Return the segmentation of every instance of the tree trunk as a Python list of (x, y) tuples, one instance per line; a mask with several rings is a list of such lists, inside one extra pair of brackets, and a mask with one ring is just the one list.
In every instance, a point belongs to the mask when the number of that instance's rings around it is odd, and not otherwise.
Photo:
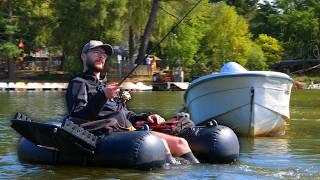
[[(14, 64), (15, 59), (13, 57), (12, 59), (8, 58), (8, 79), (10, 80), (14, 80), (15, 78), (15, 62)], [(8, 18), (10, 23), (12, 22), (10, 21), (12, 17), (13, 13), (12, 12), (12, 0), (8, 0), (7, 3), (8, 1)], [(8, 41), (12, 43), (13, 43), (13, 36), (11, 32), (8, 36)]]
[(12, 59), (8, 59), (7, 61), (8, 67), (8, 80), (12, 81), (13, 80), (15, 79), (15, 72), (14, 74), (15, 70), (15, 65)]
[(151, 35), (154, 23), (156, 18), (157, 12), (159, 8), (160, 2), (160, 0), (153, 0), (152, 6), (148, 21), (143, 35), (141, 39), (141, 40), (138, 57), (136, 61), (137, 64), (142, 63), (142, 62), (145, 56), (148, 45), (150, 35)]
[(62, 72), (66, 72), (65, 67), (66, 66), (65, 62), (66, 64), (65, 59), (66, 58), (64, 47), (62, 51), (61, 62), (59, 70), (64, 71)]
[(132, 26), (130, 26), (129, 29), (129, 58), (128, 56), (130, 64), (134, 64), (134, 60), (133, 58), (135, 57), (133, 57), (135, 53), (136, 50), (135, 45), (135, 34), (134, 34)]

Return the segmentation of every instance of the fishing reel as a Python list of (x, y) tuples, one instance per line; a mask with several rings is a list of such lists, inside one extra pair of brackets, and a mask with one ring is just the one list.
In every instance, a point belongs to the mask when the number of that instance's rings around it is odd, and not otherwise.
[(125, 107), (126, 102), (131, 99), (131, 95), (129, 91), (127, 91), (120, 89), (120, 92), (119, 90), (118, 95), (115, 99), (116, 103), (117, 101), (118, 106), (122, 106)]
[[(117, 97), (115, 98), (117, 102), (125, 102), (131, 99), (131, 95), (130, 92), (122, 89), (119, 89), (121, 90), (117, 93)], [(107, 80), (107, 76), (103, 76), (105, 77), (101, 80), (102, 84), (106, 85), (108, 81)]]
[(121, 95), (120, 93), (120, 98), (121, 98), (126, 101), (130, 100), (131, 99), (131, 95), (129, 91), (120, 91)]

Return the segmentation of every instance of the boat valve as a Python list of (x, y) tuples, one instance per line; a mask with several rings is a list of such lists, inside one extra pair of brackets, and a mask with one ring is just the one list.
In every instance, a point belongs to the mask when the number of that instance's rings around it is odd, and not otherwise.
[(214, 120), (212, 120), (207, 123), (207, 127), (209, 127), (218, 126), (218, 125), (217, 121), (213, 119)]
[(141, 128), (138, 130), (143, 131), (150, 131), (149, 125), (147, 124), (143, 124)]
[(176, 114), (177, 118), (180, 118), (178, 119), (183, 118), (190, 118), (190, 117), (189, 113), (181, 112), (180, 112)]

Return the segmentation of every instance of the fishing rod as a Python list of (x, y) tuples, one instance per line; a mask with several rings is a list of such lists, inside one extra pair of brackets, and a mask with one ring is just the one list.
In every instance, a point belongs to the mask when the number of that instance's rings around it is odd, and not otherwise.
[[(157, 48), (160, 48), (160, 44), (169, 36), (171, 32), (173, 32), (190, 13), (199, 5), (202, 0), (198, 0), (194, 5), (192, 8), (190, 8), (188, 12), (167, 32), (167, 34), (154, 46), (155, 47), (150, 50), (153, 51)], [(132, 76), (132, 74), (138, 67), (139, 66), (143, 63), (148, 56), (148, 54), (146, 54), (143, 59), (139, 62), (137, 62), (137, 64), (122, 80), (118, 83), (119, 87), (131, 74)]]

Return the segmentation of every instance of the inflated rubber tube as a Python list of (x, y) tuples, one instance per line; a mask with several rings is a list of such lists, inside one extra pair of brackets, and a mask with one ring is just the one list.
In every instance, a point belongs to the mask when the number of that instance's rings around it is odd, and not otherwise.
[(203, 162), (216, 163), (231, 163), (237, 160), (239, 156), (239, 142), (237, 137), (235, 133), (229, 128), (225, 126), (219, 125), (212, 126), (210, 127), (195, 127), (187, 131), (183, 136), (188, 142), (192, 151), (196, 156), (198, 158)]
[(161, 139), (147, 131), (136, 131), (132, 132), (118, 132), (104, 137), (99, 140), (96, 147), (94, 155), (85, 154), (69, 153), (58, 152), (60, 151), (40, 147), (34, 144), (25, 138), (21, 138), (18, 144), (18, 156), (19, 160), (29, 163), (48, 164), (72, 164), (77, 165), (102, 166), (120, 168), (128, 168), (149, 169), (162, 167), (165, 162), (166, 155), (165, 148)]

